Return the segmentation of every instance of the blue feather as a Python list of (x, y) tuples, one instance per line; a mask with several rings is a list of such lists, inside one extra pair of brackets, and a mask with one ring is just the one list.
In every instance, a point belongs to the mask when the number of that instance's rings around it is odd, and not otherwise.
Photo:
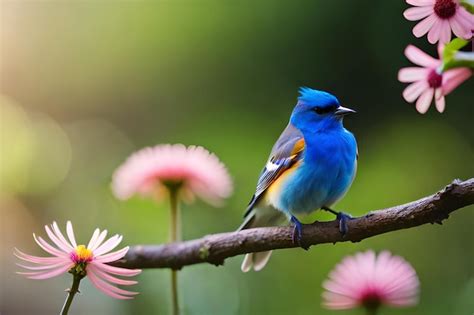
[(316, 90), (306, 87), (301, 87), (299, 90), (300, 96), (298, 97), (298, 101), (303, 104), (308, 105), (317, 105), (323, 107), (335, 105), (339, 105), (339, 100), (333, 95), (329, 93), (322, 91)]

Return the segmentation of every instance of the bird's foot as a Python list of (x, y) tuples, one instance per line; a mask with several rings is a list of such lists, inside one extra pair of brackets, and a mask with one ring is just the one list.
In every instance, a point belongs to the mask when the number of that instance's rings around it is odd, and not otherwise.
[(354, 218), (349, 214), (347, 214), (343, 212), (339, 212), (337, 215), (337, 219), (339, 222), (339, 230), (343, 238), (346, 236), (349, 230), (348, 226), (348, 222)]
[(348, 222), (353, 219), (352, 215), (342, 212), (338, 212), (326, 207), (321, 208), (326, 211), (330, 212), (336, 215), (336, 219), (339, 223), (339, 230), (343, 238), (346, 236), (349, 230), (348, 226)]
[(303, 225), (295, 216), (291, 216), (291, 221), (294, 225), (293, 238), (292, 237), (293, 241), (294, 244), (299, 246), (306, 250), (308, 250), (310, 246), (304, 245), (302, 237), (302, 233)]

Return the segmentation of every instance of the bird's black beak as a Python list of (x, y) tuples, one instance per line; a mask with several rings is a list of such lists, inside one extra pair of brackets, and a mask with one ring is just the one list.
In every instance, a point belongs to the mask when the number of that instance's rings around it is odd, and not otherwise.
[(339, 106), (335, 112), (334, 114), (341, 117), (346, 116), (346, 115), (356, 113), (356, 111), (349, 108), (343, 107), (344, 106)]

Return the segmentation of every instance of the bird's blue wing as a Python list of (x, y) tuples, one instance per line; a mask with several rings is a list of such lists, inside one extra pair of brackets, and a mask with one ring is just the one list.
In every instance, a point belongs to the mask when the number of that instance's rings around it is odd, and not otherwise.
[(302, 157), (305, 145), (304, 138), (301, 132), (290, 123), (284, 130), (272, 149), (270, 156), (265, 166), (260, 175), (255, 192), (249, 204), (244, 217), (248, 215), (258, 200), (267, 189), (284, 171), (288, 169)]

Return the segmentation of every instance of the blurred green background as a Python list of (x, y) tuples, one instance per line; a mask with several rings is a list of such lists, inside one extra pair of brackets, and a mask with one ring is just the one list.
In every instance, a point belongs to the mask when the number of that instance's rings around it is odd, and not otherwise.
[[(400, 96), (404, 86), (396, 80), (398, 68), (409, 65), (402, 52), (410, 42), (434, 55), (436, 48), (428, 45), (426, 38), (416, 39), (411, 34), (412, 23), (404, 20), (402, 13), (407, 6), (403, 1), (262, 1), (2, 1), (0, 14), (1, 84), (1, 254), (0, 314), (57, 314), (70, 281), (68, 275), (46, 281), (30, 281), (15, 274), (14, 246), (33, 254), (42, 254), (33, 241), (31, 233), (44, 234), (43, 225), (56, 220), (63, 228), (67, 219), (72, 220), (80, 240), (87, 241), (96, 226), (125, 236), (124, 244), (166, 243), (168, 235), (168, 206), (139, 198), (119, 203), (111, 194), (110, 183), (112, 171), (135, 149), (160, 143), (200, 144), (217, 154), (230, 170), (235, 182), (235, 192), (223, 209), (215, 209), (201, 202), (184, 207), (184, 239), (198, 238), (206, 234), (234, 230), (241, 224), (242, 216), (268, 152), (285, 125), (297, 97), (297, 87), (304, 85), (336, 93), (343, 104), (359, 111), (344, 123), (358, 138), (360, 156), (358, 174), (349, 194), (335, 207), (359, 216), (371, 210), (411, 201), (434, 192), (456, 178), (468, 178), (474, 176), (472, 119), (473, 81), (465, 83), (447, 98), (447, 111), (441, 115), (433, 110), (422, 116)], [(229, 259), (224, 266), (198, 265), (184, 268), (180, 275), (181, 300), (186, 314), (362, 314), (358, 311), (338, 312), (321, 309), (321, 284), (333, 266), (346, 255), (368, 248), (389, 250), (406, 258), (417, 269), (421, 282), (421, 301), (417, 307), (401, 310), (385, 310), (380, 314), (472, 314), (474, 307), (473, 207), (456, 212), (442, 226), (430, 225), (383, 235), (355, 244), (320, 245), (307, 252), (299, 249), (277, 251), (263, 272), (244, 274), (240, 272), (241, 257)], [(134, 301), (116, 301), (96, 291), (86, 280), (82, 285), (82, 294), (74, 301), (72, 314), (167, 314), (169, 310), (169, 270), (146, 270), (138, 277), (140, 294)], [(319, 213), (309, 219), (332, 220), (331, 216)]]

